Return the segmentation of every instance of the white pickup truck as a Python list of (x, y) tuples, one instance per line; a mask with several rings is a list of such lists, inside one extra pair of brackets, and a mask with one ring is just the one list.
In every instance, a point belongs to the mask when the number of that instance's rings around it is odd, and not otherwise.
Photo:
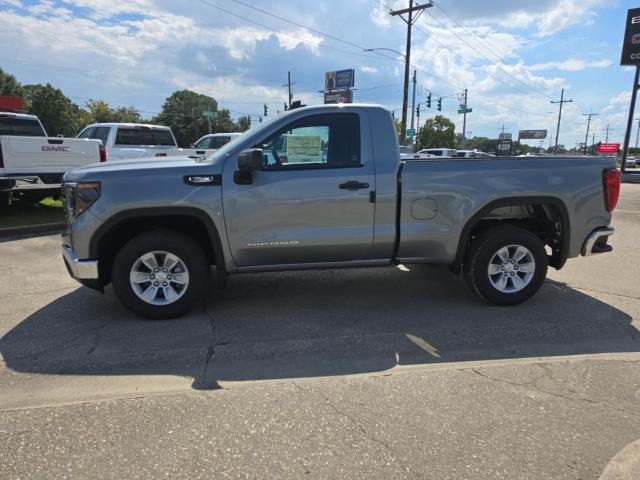
[(0, 202), (4, 202), (17, 194), (35, 199), (40, 199), (59, 192), (61, 178), (64, 173), (72, 169), (105, 160), (104, 149), (99, 140), (93, 140), (57, 137), (48, 137), (46, 131), (37, 117), (33, 115), (9, 112), (0, 112)]
[(106, 150), (106, 157), (108, 161), (136, 158), (148, 158), (163, 157), (170, 153), (175, 156), (179, 150), (174, 135), (169, 127), (149, 124), (121, 123), (97, 123), (86, 126), (76, 138), (101, 140)]
[(79, 133), (78, 138), (93, 139), (100, 139), (106, 150), (106, 157), (108, 161), (128, 159), (147, 159), (152, 160), (164, 157), (169, 157), (174, 160), (178, 157), (191, 158), (208, 156), (227, 143), (240, 135), (240, 133), (221, 133), (209, 134), (202, 137), (189, 148), (179, 148), (171, 129), (166, 126), (147, 124), (123, 123), (96, 123), (87, 126)]

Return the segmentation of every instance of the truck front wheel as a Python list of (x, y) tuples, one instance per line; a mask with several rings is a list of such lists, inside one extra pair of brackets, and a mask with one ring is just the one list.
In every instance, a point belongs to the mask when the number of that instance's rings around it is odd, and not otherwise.
[(546, 277), (548, 264), (547, 255), (542, 241), (530, 231), (512, 226), (501, 226), (484, 231), (470, 246), (464, 268), (465, 280), (478, 295), (486, 301), (499, 305), (513, 305), (521, 303), (532, 297), (541, 287)]
[(135, 237), (123, 246), (115, 258), (112, 273), (113, 286), (117, 296), (123, 304), (136, 314), (149, 319), (165, 319), (177, 317), (187, 312), (199, 298), (208, 284), (209, 278), (209, 264), (206, 256), (199, 245), (187, 236), (169, 231), (160, 230), (145, 233)]

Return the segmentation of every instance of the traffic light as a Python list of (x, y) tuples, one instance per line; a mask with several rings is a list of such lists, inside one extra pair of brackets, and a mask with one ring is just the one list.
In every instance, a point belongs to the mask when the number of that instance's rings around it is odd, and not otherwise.
[(417, 117), (420, 117), (420, 102), (416, 108), (416, 113)]
[(437, 110), (440, 111), (442, 110), (442, 97), (439, 97), (437, 104)]
[(287, 111), (288, 110), (288, 106), (286, 102), (284, 102), (284, 111)]
[(431, 91), (427, 97), (426, 103), (428, 108), (431, 108), (431, 100), (432, 96)]
[(264, 115), (265, 117), (268, 116), (268, 108), (266, 104), (264, 104)]

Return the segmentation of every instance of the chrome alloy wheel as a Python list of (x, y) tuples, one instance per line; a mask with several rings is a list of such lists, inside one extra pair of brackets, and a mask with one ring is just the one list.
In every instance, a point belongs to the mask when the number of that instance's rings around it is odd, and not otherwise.
[(144, 302), (154, 305), (168, 305), (180, 299), (188, 289), (189, 281), (189, 272), (184, 262), (174, 254), (163, 251), (152, 251), (142, 255), (134, 262), (130, 272), (130, 284), (133, 291)]
[(488, 266), (488, 277), (493, 287), (497, 290), (503, 293), (514, 293), (520, 291), (530, 284), (534, 276), (536, 267), (534, 257), (531, 251), (525, 247), (520, 245), (509, 245), (499, 249), (492, 257)]

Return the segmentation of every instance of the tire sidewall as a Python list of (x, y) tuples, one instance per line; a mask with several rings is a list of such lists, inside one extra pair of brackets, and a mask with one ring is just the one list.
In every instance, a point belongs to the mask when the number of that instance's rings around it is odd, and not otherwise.
[[(146, 233), (138, 236), (129, 241), (120, 251), (115, 258), (112, 275), (112, 283), (117, 296), (124, 305), (136, 314), (148, 319), (168, 319), (177, 317), (187, 312), (201, 296), (208, 283), (208, 262), (199, 245), (188, 237), (177, 233), (160, 231)], [(166, 251), (178, 256), (185, 264), (189, 273), (189, 282), (186, 292), (175, 302), (165, 305), (153, 305), (145, 302), (138, 297), (133, 290), (129, 280), (131, 268), (140, 256), (151, 251)]]
[[(533, 296), (541, 287), (546, 277), (548, 265), (547, 253), (541, 240), (531, 232), (518, 228), (497, 228), (478, 239), (479, 244), (473, 253), (471, 260), (472, 264), (469, 280), (476, 292), (487, 301), (500, 305), (514, 305), (525, 301)], [(494, 287), (490, 281), (488, 274), (489, 263), (498, 250), (509, 245), (520, 245), (528, 249), (534, 257), (536, 265), (534, 276), (529, 284), (519, 292), (507, 293), (501, 292)]]

